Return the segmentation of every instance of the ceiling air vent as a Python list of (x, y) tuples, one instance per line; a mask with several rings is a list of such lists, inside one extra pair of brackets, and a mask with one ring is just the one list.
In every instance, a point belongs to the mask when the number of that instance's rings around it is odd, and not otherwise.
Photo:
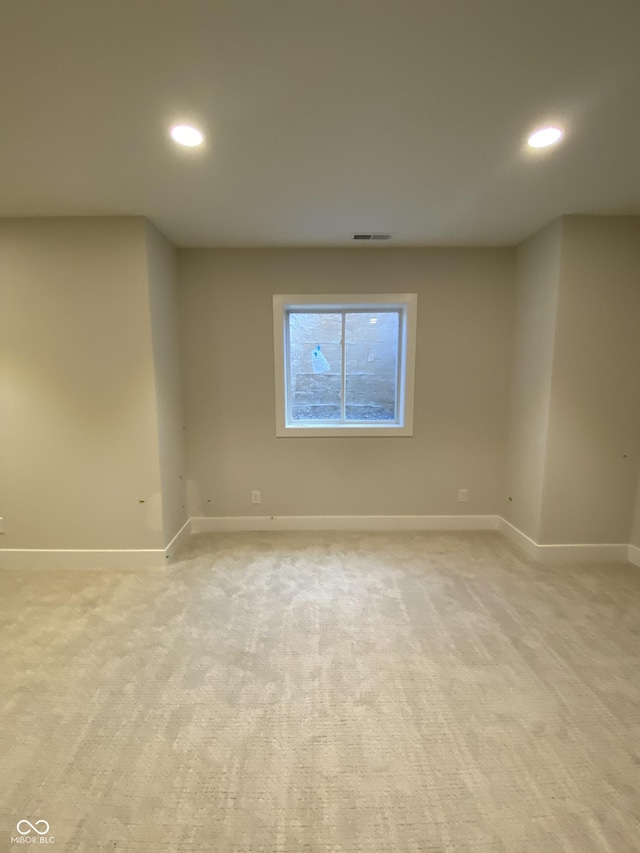
[(387, 240), (391, 239), (391, 234), (387, 233), (356, 233), (352, 235), (354, 241), (372, 241)]

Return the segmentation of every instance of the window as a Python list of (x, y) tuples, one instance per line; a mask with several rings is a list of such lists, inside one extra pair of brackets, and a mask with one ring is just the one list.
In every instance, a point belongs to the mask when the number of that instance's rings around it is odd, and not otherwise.
[(417, 294), (377, 294), (373, 295), (277, 295), (273, 297), (276, 406), (276, 432), (278, 436), (382, 435), (405, 436), (413, 434), (413, 386)]

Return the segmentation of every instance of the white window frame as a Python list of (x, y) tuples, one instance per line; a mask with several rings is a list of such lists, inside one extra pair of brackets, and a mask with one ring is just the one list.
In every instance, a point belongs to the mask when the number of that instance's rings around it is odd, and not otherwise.
[[(273, 298), (275, 397), (276, 407), (276, 437), (357, 437), (374, 436), (400, 437), (413, 435), (417, 298), (416, 293), (400, 294), (335, 294), (329, 295), (307, 294), (275, 294)], [(288, 420), (289, 405), (288, 394), (288, 313), (295, 311), (358, 311), (397, 310), (400, 315), (396, 420), (391, 422), (355, 423), (336, 423), (324, 422), (320, 425)]]

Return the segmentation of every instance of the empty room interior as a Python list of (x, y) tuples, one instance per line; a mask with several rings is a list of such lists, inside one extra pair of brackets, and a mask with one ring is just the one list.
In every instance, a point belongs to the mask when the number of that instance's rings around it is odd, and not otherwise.
[(640, 5), (633, 0), (236, 0), (54, 0), (4, 3), (0, 7), (0, 683), (0, 847), (53, 844), (56, 850), (203, 853), (632, 853), (640, 848)]

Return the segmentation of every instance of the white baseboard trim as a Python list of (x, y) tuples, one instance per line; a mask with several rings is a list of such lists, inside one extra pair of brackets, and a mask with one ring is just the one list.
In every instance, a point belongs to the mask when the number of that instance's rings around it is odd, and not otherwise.
[[(538, 544), (517, 528), (500, 516), (498, 530), (518, 546), (532, 559), (542, 562), (566, 563), (591, 562), (632, 562), (630, 555), (631, 546), (626, 544)], [(640, 560), (640, 549), (636, 549), (638, 553)]]
[(177, 549), (191, 535), (191, 520), (188, 519), (165, 549), (111, 549), (107, 550), (87, 549), (0, 549), (0, 570), (5, 569), (101, 569), (134, 570), (163, 567), (173, 557)]
[(532, 559), (536, 560), (541, 558), (539, 554), (539, 546), (525, 534), (503, 518), (499, 516), (498, 525), (498, 531), (515, 544), (522, 550)]
[(164, 550), (166, 561), (173, 558), (176, 552), (183, 543), (188, 539), (192, 532), (191, 520), (189, 517)]
[(262, 516), (236, 517), (192, 517), (191, 522), (191, 533), (276, 530), (281, 531), (345, 530), (378, 531), (427, 530), (496, 530), (498, 525), (498, 517), (494, 515), (438, 515), (434, 516)]
[(0, 569), (114, 569), (131, 570), (163, 567), (191, 534), (212, 532), (261, 531), (339, 531), (467, 531), (496, 530), (520, 548), (529, 558), (542, 562), (574, 563), (579, 562), (628, 562), (640, 567), (640, 548), (629, 544), (556, 544), (540, 545), (502, 517), (495, 515), (445, 515), (417, 516), (297, 516), (193, 517), (187, 520), (165, 549), (106, 550), (54, 549), (0, 549)]
[(165, 549), (105, 550), (53, 549), (0, 549), (0, 569), (132, 569), (156, 568), (166, 565)]

